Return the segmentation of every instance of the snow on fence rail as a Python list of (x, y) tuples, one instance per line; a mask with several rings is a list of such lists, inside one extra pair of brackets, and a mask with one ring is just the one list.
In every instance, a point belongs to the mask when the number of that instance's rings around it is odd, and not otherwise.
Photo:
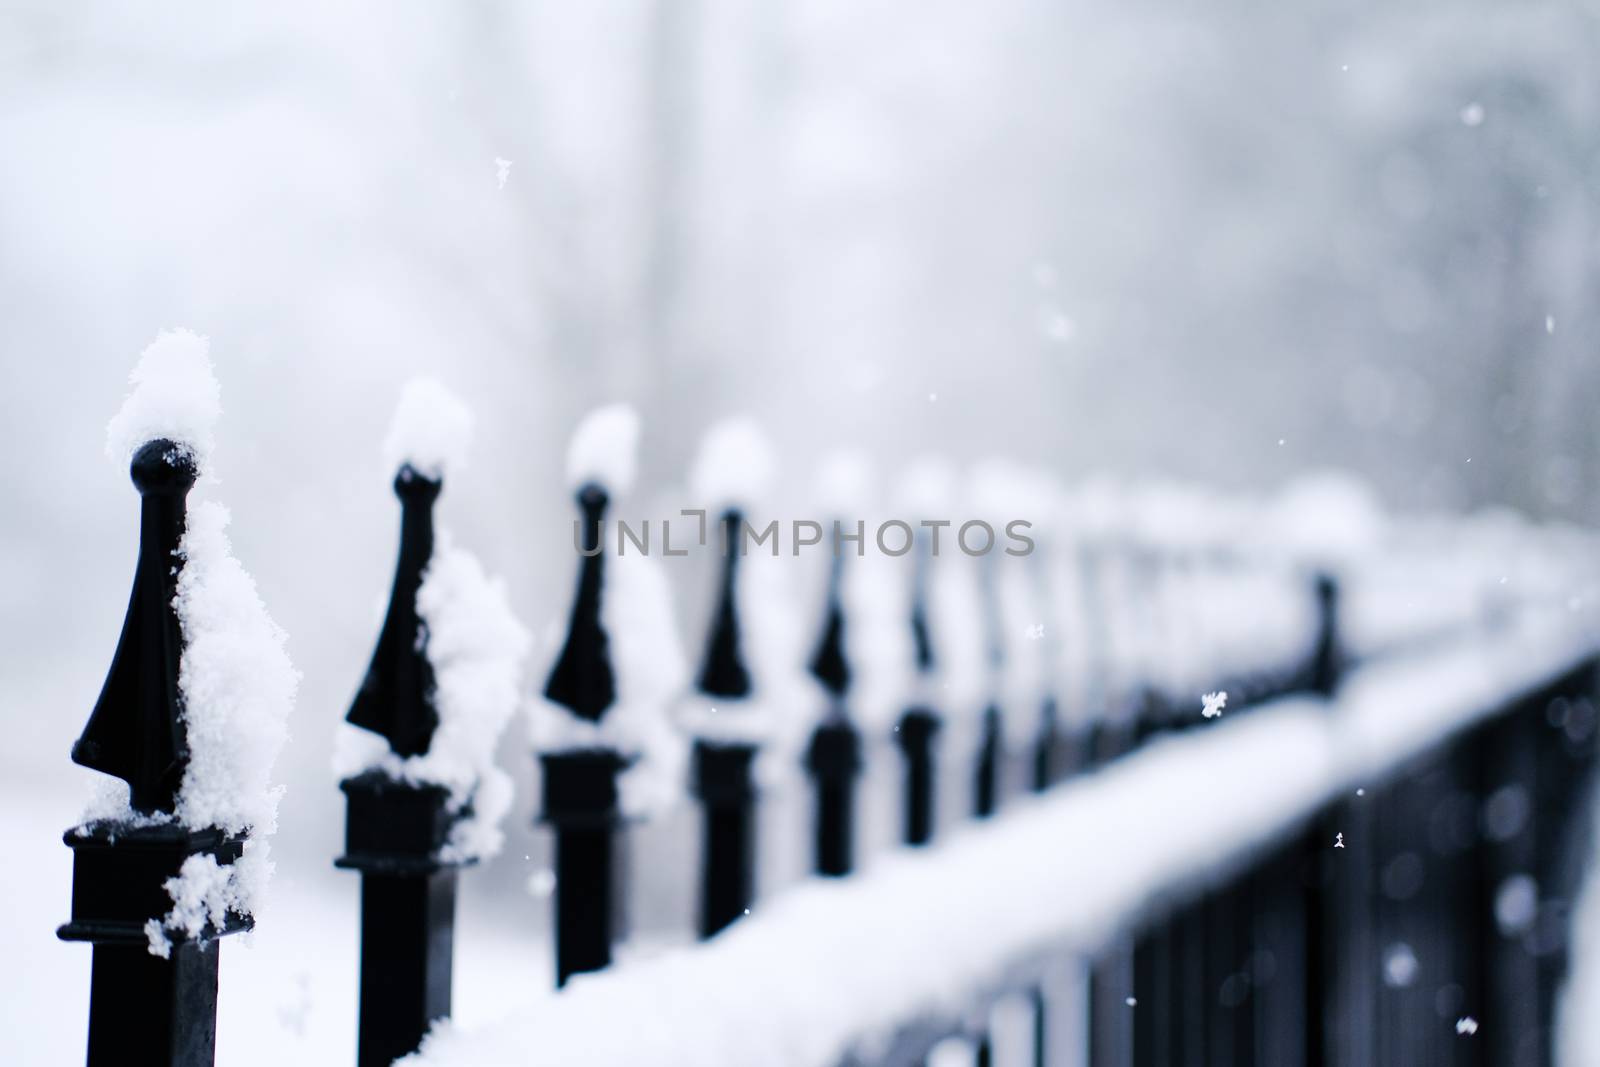
[(876, 1059), (903, 1024), (930, 1016), (961, 1020), (971, 1014), (976, 992), (1016, 985), (1018, 971), (1040, 970), (1049, 951), (1092, 957), (1114, 931), (1128, 927), (1159, 894), (1185, 891), (1294, 833), (1320, 809), (1360, 783), (1376, 783), (1410, 758), (1566, 673), (1600, 649), (1600, 636), (1560, 620), (1520, 619), (1427, 655), (1358, 670), (1338, 698), (1286, 697), (1208, 731), (1161, 738), (1134, 756), (1025, 802), (991, 826), (965, 828), (935, 851), (903, 850), (851, 883), (817, 882), (798, 888), (708, 945), (672, 951), (608, 974), (586, 977), (506, 1022), (470, 1034), (442, 1027), (410, 1062), (444, 1066), (582, 1062), (589, 1065), (745, 1063), (813, 1067)]
[[(578, 576), (567, 634), (531, 700), (518, 675), (530, 643), (502, 586), (434, 524), (434, 508), (471, 435), (471, 412), (434, 382), (407, 387), (388, 441), (402, 526), (389, 610), (340, 739), (348, 838), (338, 865), (361, 872), (362, 948), (358, 1063), (385, 1064), (428, 1041), (418, 1063), (921, 1063), (933, 1038), (965, 1031), (991, 1059), (990, 1008), (1022, 1000), (1035, 1064), (1064, 1048), (1093, 1064), (1170, 1063), (1179, 1044), (1215, 1065), (1431, 1062), (1438, 1050), (1415, 1005), (1375, 998), (1374, 944), (1422, 920), (1387, 970), (1430, 973), (1500, 900), (1456, 906), (1438, 887), (1463, 873), (1548, 887), (1552, 911), (1571, 891), (1550, 859), (1555, 830), (1592, 765), (1596, 584), (1596, 539), (1498, 517), (1448, 523), (1388, 521), (1346, 483), (1309, 482), (1271, 504), (1097, 482), (1070, 493), (1041, 475), (985, 464), (964, 493), (949, 470), (924, 462), (901, 481), (899, 519), (847, 521), (882, 499), (860, 459), (829, 459), (814, 502), (834, 523), (826, 566), (812, 567), (816, 608), (791, 583), (808, 568), (748, 541), (778, 517), (773, 453), (749, 419), (712, 428), (693, 477), (716, 566), (711, 629), (694, 672), (683, 665), (665, 570), (616, 519), (630, 489), (640, 424), (629, 408), (603, 407), (580, 424), (568, 461)], [(218, 937), (249, 925), (277, 797), (267, 780), (297, 676), (208, 504), (185, 516), (185, 495), (208, 460), (218, 395), (202, 338), (178, 332), (147, 350), (111, 436), (143, 495), (139, 565), (122, 642), (74, 760), (122, 779), (66, 837), (76, 854), (72, 919), (60, 936), (95, 943), (89, 1062), (211, 1063)], [(469, 1035), (448, 1024), (458, 871), (493, 859), (514, 780), (537, 767), (556, 848), (555, 994), (516, 1018)], [(618, 841), (684, 791), (701, 807), (699, 946), (611, 968)], [(811, 781), (813, 882), (763, 901), (754, 882), (758, 804), (771, 775), (799, 766)], [(897, 748), (902, 848), (868, 857), (855, 830), (863, 778)], [(1507, 1033), (1546, 1027), (1559, 970), (1544, 951), (1532, 963), (1539, 993)], [(1497, 1002), (1487, 963), (1469, 958), (1436, 1003)], [(521, 769), (495, 766), (494, 748), (521, 703), (535, 750)], [(1087, 967), (1087, 1017), (1074, 1023), (1054, 977), (1063, 965)], [(962, 772), (964, 819), (940, 825), (942, 767)], [(1030, 549), (971, 553), (962, 538), (977, 526)], [(1461, 811), (1481, 801), (1503, 831), (1461, 831)], [(1361, 1037), (1400, 1010), (1399, 1044)], [(1443, 833), (1448, 846), (1419, 852), (1404, 837)], [(785, 554), (815, 543), (793, 521)], [(1351, 806), (1356, 781), (1386, 801)], [(1377, 880), (1395, 904), (1365, 900)], [(1544, 923), (1541, 946), (1566, 928)]]

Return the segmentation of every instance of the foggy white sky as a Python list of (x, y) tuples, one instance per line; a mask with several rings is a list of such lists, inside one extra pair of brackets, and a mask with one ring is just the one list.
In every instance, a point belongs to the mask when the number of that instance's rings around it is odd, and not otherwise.
[(210, 334), (224, 402), (214, 495), (234, 509), (233, 539), (305, 674), (291, 762), (290, 838), (331, 856), (338, 827), (310, 816), (332, 798), (324, 748), (369, 656), (390, 571), (396, 514), (378, 444), (401, 383), (417, 371), (441, 376), (478, 410), (478, 454), (440, 503), (441, 522), (509, 578), (518, 610), (537, 629), (564, 613), (571, 573), (559, 456), (574, 422), (595, 402), (631, 398), (646, 417), (642, 480), (668, 499), (709, 419), (748, 409), (769, 423), (800, 485), (824, 442), (857, 441), (891, 467), (932, 448), (963, 461), (1000, 451), (1075, 475), (1128, 471), (1266, 488), (1310, 467), (1347, 466), (1408, 507), (1512, 506), (1595, 519), (1594, 265), (1595, 17), (1585, 4), (1233, 5), (939, 2), (488, 4), (65, 6), (17, 0), (0, 12), (0, 302), (6, 373), (0, 421), (11, 441), (0, 548), (7, 719), (30, 724), (7, 769), (57, 784), (112, 653), (134, 560), (136, 496), (101, 448), (136, 353), (166, 325)]

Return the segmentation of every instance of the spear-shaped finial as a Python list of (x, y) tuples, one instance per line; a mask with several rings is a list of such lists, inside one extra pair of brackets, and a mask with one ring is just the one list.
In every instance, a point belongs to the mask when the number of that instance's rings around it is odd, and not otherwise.
[(613, 493), (627, 493), (634, 477), (640, 417), (632, 406), (619, 403), (602, 406), (590, 412), (576, 427), (567, 452), (567, 480), (582, 513), (573, 538), (582, 559), (566, 642), (548, 678), (544, 696), (586, 721), (597, 722), (617, 699), (616, 677), (611, 659), (609, 638), (603, 623), (604, 574), (603, 523)]
[(597, 483), (588, 483), (578, 491), (577, 499), (582, 515), (582, 563), (566, 641), (547, 682), (544, 696), (552, 702), (564, 706), (581, 719), (597, 722), (616, 699), (616, 683), (610, 659), (608, 637), (601, 620), (602, 571), (604, 556), (601, 544), (603, 516), (609, 501), (606, 491)]
[(916, 548), (913, 565), (911, 614), (910, 621), (914, 651), (914, 661), (917, 672), (923, 675), (932, 674), (936, 664), (930, 626), (928, 603), (929, 572), (931, 565), (931, 552), (925, 533), (919, 532), (916, 539)]
[(739, 566), (745, 517), (750, 507), (761, 507), (775, 475), (775, 459), (769, 442), (757, 423), (747, 416), (732, 416), (713, 425), (702, 440), (691, 473), (690, 484), (697, 498), (720, 513), (723, 559), (720, 590), (709, 639), (696, 686), (705, 695), (730, 699), (747, 697), (754, 691), (754, 682), (747, 667), (739, 606)]
[(830, 569), (824, 627), (820, 643), (809, 665), (811, 672), (836, 701), (841, 700), (848, 689), (851, 676), (850, 667), (845, 654), (845, 621), (842, 601), (843, 557), (836, 554), (832, 560)]
[(726, 698), (741, 698), (749, 695), (752, 689), (751, 679), (743, 657), (737, 593), (738, 584), (739, 536), (743, 520), (743, 511), (730, 507), (721, 517), (723, 532), (723, 566), (719, 598), (709, 641), (698, 680), (698, 687), (704, 694)]
[(433, 506), (440, 495), (447, 472), (462, 465), (474, 430), (472, 412), (458, 397), (434, 379), (420, 376), (405, 383), (384, 443), (384, 455), (396, 473), (393, 488), (401, 503), (401, 537), (389, 607), (372, 660), (345, 721), (385, 737), (396, 755), (407, 758), (427, 753), (440, 720), (435, 703), (435, 678), (427, 650), (428, 633), (417, 609), (417, 596), (434, 552)]
[(140, 546), (132, 594), (114, 660), (89, 721), (72, 750), (73, 762), (126, 780), (133, 809), (146, 814), (174, 811), (188, 753), (177, 688), (183, 639), (174, 601), (179, 565), (176, 555), (184, 530), (187, 494), (198, 476), (192, 451), (168, 439), (161, 438), (144, 443), (132, 456), (131, 476), (142, 497)]
[(440, 718), (434, 705), (434, 675), (426, 653), (426, 631), (417, 611), (416, 598), (434, 547), (433, 507), (442, 489), (442, 480), (425, 476), (409, 463), (402, 464), (395, 478), (394, 489), (402, 508), (399, 554), (388, 611), (368, 670), (345, 721), (384, 736), (397, 756), (408, 757), (427, 753)]

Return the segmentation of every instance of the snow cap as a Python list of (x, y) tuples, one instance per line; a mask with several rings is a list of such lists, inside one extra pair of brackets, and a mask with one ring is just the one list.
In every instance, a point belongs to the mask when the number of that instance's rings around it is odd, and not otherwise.
[(852, 449), (840, 449), (829, 453), (823, 460), (818, 469), (815, 488), (815, 500), (818, 507), (828, 517), (861, 517), (868, 508), (871, 500), (872, 475), (869, 461), (863, 452)]
[(923, 457), (908, 467), (900, 481), (900, 507), (909, 513), (907, 519), (952, 519), (956, 501), (956, 479), (953, 469), (947, 461), (933, 457)]
[(569, 488), (576, 491), (591, 483), (599, 484), (611, 495), (628, 492), (635, 477), (637, 448), (640, 430), (639, 416), (633, 406), (623, 403), (614, 403), (594, 409), (582, 419), (574, 432), (567, 452), (566, 475)]
[(1350, 559), (1374, 547), (1379, 541), (1384, 524), (1382, 509), (1370, 487), (1352, 475), (1336, 472), (1322, 472), (1297, 479), (1278, 497), (1271, 520), (1276, 532), (1290, 548), (1314, 560), (1333, 562)]
[(700, 502), (719, 511), (734, 508), (744, 509), (765, 497), (775, 476), (776, 458), (769, 440), (756, 421), (749, 416), (734, 416), (714, 424), (703, 437), (691, 473), (690, 481), (693, 492)]
[(143, 351), (129, 378), (133, 388), (107, 427), (106, 455), (119, 464), (127, 464), (139, 448), (152, 440), (166, 439), (175, 443), (203, 475), (208, 471), (214, 444), (214, 426), (221, 412), (220, 390), (209, 354), (209, 339), (186, 329), (164, 330)]
[(407, 382), (403, 389), (384, 442), (384, 454), (389, 465), (396, 470), (409, 463), (420, 474), (434, 481), (441, 481), (449, 470), (463, 465), (472, 439), (474, 419), (470, 408), (453, 393), (432, 377), (416, 377)]

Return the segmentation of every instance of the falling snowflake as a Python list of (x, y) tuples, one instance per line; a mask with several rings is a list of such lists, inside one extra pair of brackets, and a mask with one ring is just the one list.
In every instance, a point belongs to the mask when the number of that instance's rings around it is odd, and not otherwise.
[(1203, 707), (1202, 712), (1203, 717), (1208, 718), (1219, 717), (1226, 705), (1227, 695), (1225, 691), (1202, 694)]
[(1341, 849), (1345, 847), (1342, 833), (1336, 833), (1336, 840), (1333, 847)]
[(1383, 965), (1384, 981), (1392, 988), (1404, 988), (1410, 986), (1415, 979), (1419, 968), (1419, 963), (1411, 947), (1403, 942), (1397, 942), (1386, 949)]
[(1032, 640), (1039, 640), (1043, 638), (1045, 629), (1044, 624), (1038, 623), (1026, 627), (1026, 636)]
[(1476, 1033), (1478, 1028), (1478, 1023), (1472, 1016), (1467, 1016), (1458, 1020), (1455, 1027), (1458, 1035), (1472, 1035)]
[(1555, 331), (1555, 321), (1554, 316), (1548, 314), (1545, 318), (1545, 330), (1547, 334), (1553, 334)]
[(546, 868), (535, 871), (527, 880), (527, 889), (530, 895), (541, 898), (550, 896), (554, 891), (556, 884), (556, 876), (552, 870)]
[(1125, 998), (1125, 1004), (1130, 1007), (1135, 1007), (1137, 1002), (1135, 997), (1131, 996)]
[(1469, 127), (1477, 127), (1483, 123), (1485, 116), (1485, 111), (1481, 104), (1473, 102), (1462, 108), (1459, 114), (1460, 120), (1463, 124)]
[(505, 158), (496, 157), (495, 162), (496, 166), (497, 188), (503, 189), (508, 179), (510, 170), (514, 162)]
[(1077, 334), (1077, 325), (1073, 319), (1058, 309), (1044, 307), (1039, 314), (1039, 328), (1046, 338), (1055, 343), (1064, 344), (1070, 342)]

